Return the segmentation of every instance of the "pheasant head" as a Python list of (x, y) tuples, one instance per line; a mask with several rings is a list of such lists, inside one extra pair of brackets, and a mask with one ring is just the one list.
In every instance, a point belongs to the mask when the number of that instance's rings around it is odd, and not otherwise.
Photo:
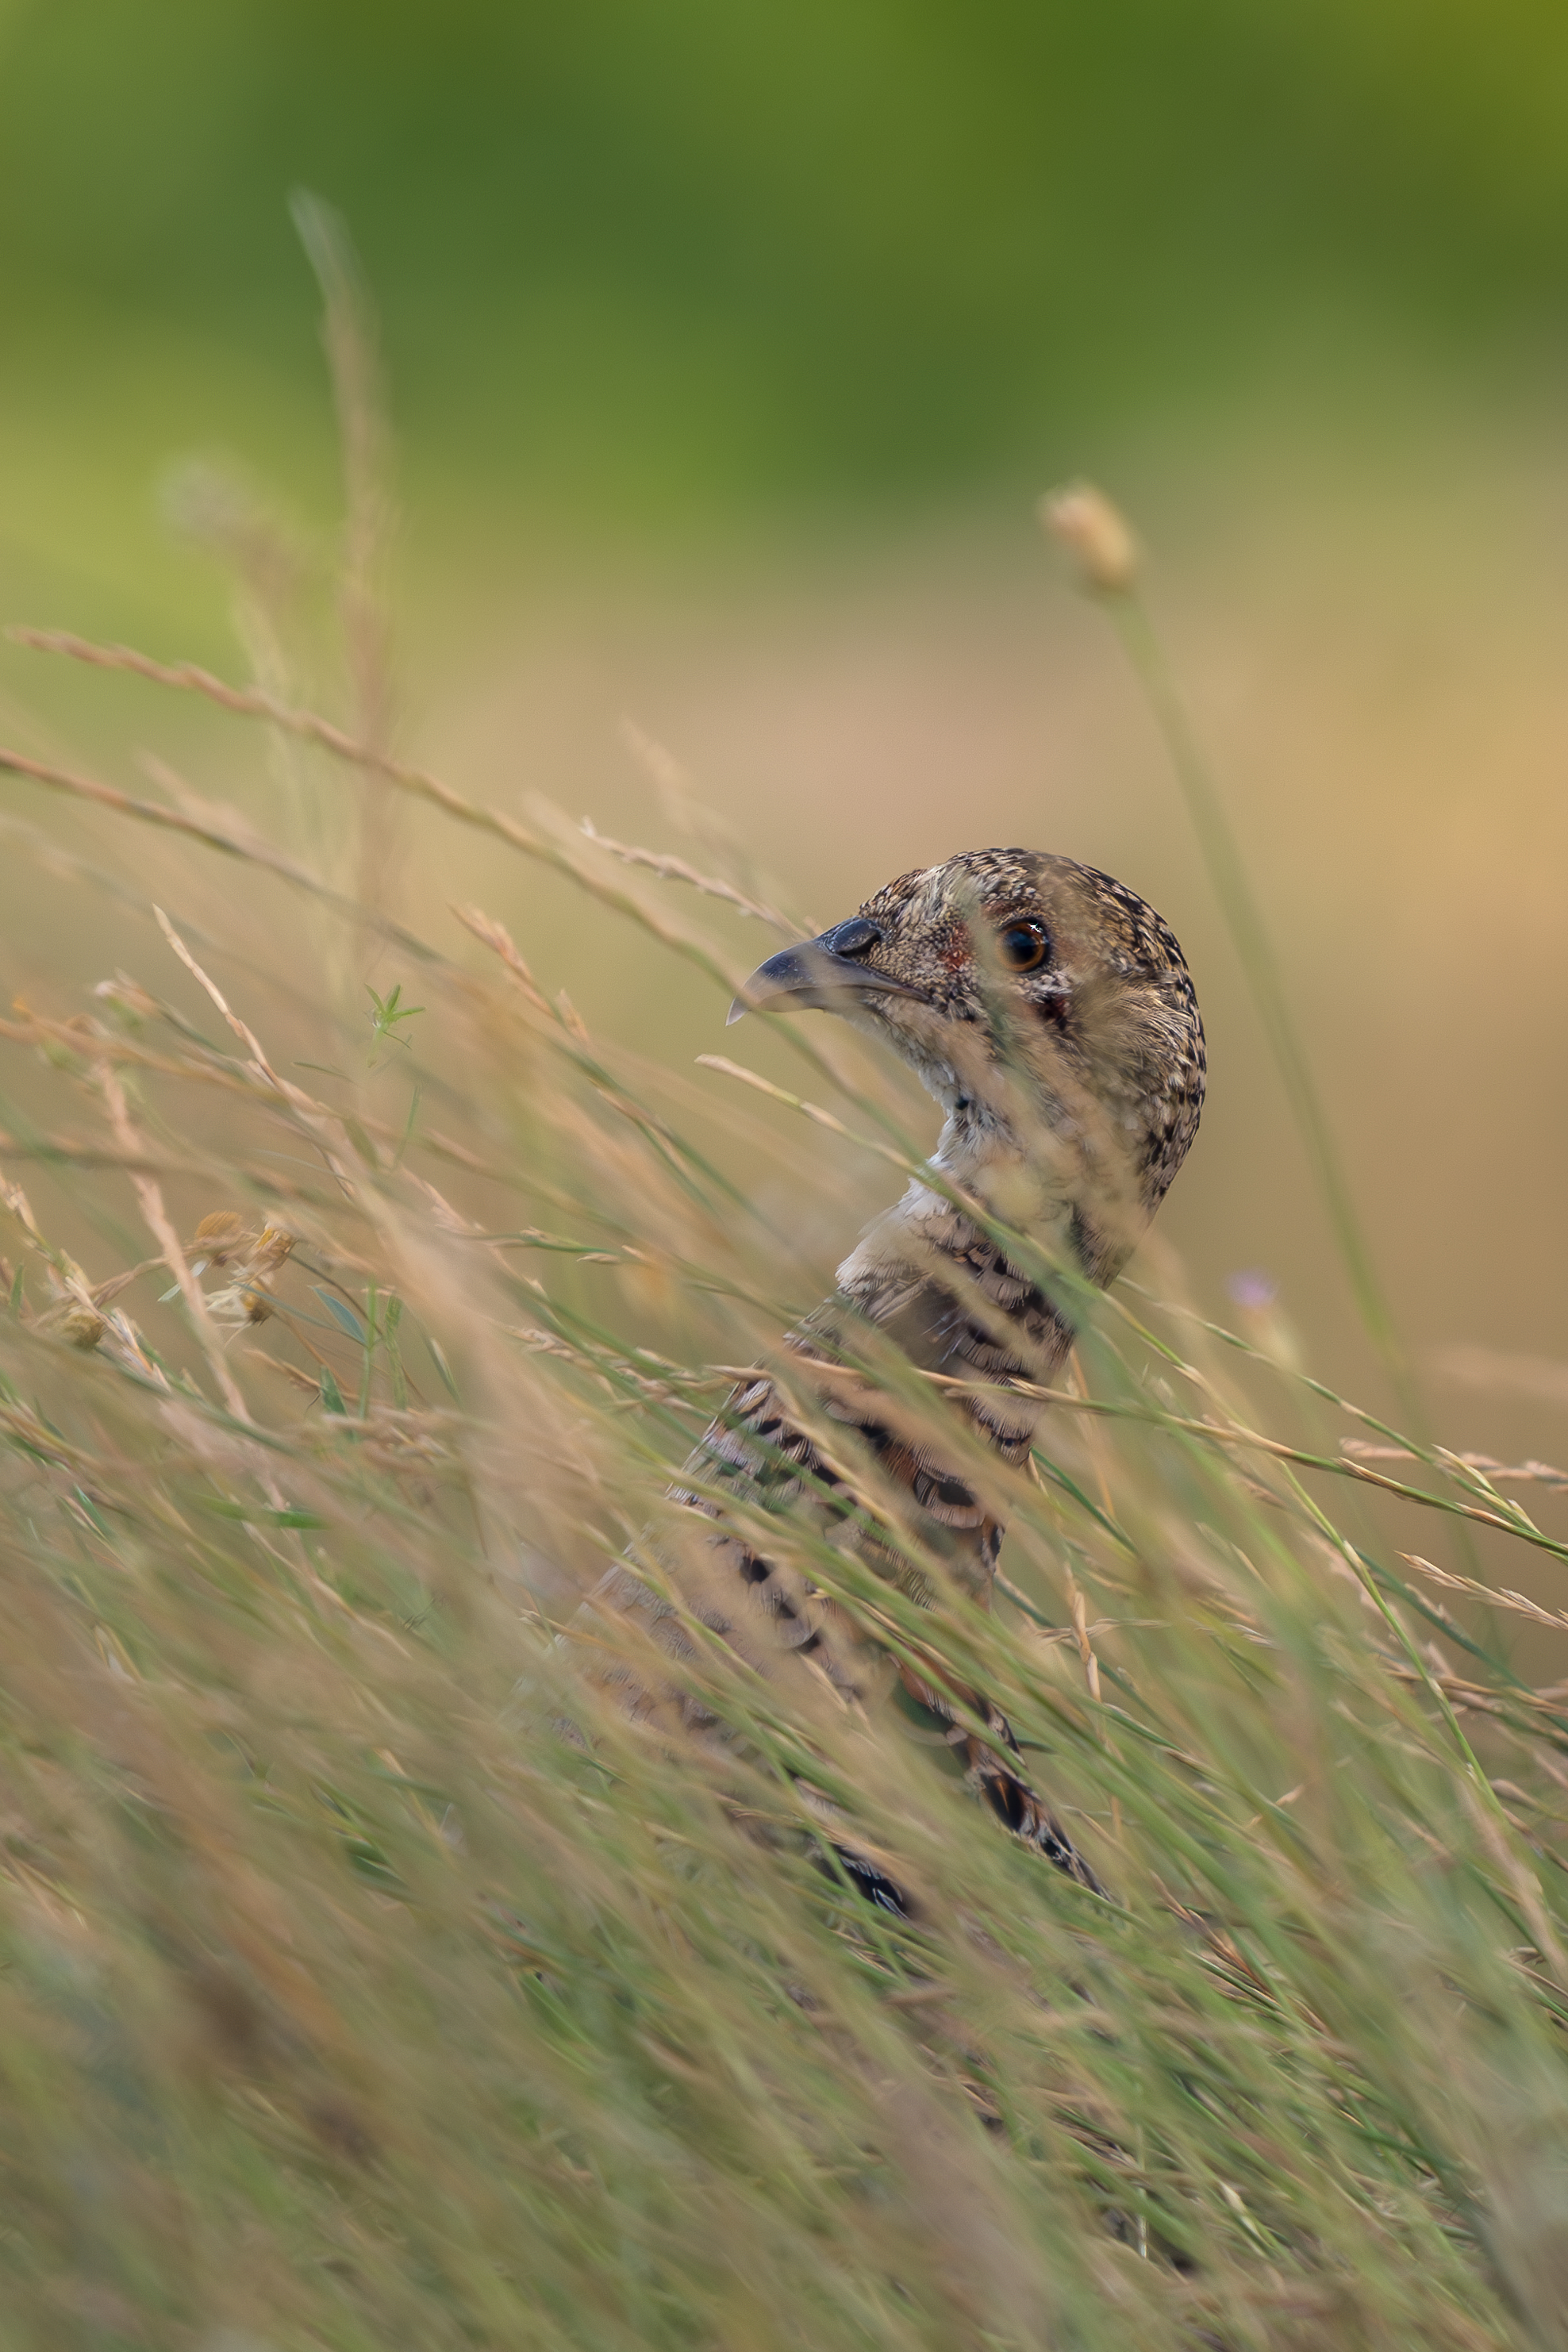
[(1110, 1279), (1176, 1174), (1197, 1129), (1205, 1083), (1205, 1041), (1195, 995), (1182, 950), (1163, 919), (1125, 884), (1068, 857), (1014, 848), (971, 851), (891, 881), (847, 920), (762, 964), (731, 1011), (827, 1008), (880, 1038), (910, 1065), (947, 1114), (935, 1164), (1017, 1227), (1061, 1227), (1084, 1271), (1100, 1283)]

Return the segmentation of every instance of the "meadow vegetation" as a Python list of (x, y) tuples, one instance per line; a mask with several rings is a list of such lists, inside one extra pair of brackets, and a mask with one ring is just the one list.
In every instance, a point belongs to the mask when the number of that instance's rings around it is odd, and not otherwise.
[[(352, 291), (318, 219), (351, 451), (344, 680), (321, 717), (304, 701), (254, 530), (221, 509), (250, 668), (229, 680), (54, 634), (26, 640), (73, 671), (83, 707), (129, 672), (142, 742), (196, 700), (266, 743), (288, 837), (196, 793), (157, 751), (142, 792), (31, 750), (0, 753), (43, 817), (6, 819), (12, 856), (59, 906), (59, 964), (0, 1021), (0, 2304), (6, 2346), (369, 2352), (393, 2347), (1495, 2347), (1562, 2343), (1568, 2299), (1568, 1890), (1563, 1874), (1568, 1695), (1523, 1671), (1498, 1628), (1568, 1620), (1477, 1575), (1463, 1533), (1564, 1561), (1527, 1506), (1563, 1473), (1444, 1453), (1306, 1377), (1259, 1296), (1242, 1336), (1201, 1318), (1157, 1244), (1103, 1301), (1013, 1234), (1008, 1252), (1073, 1299), (1081, 1346), (1026, 1471), (964, 1461), (1011, 1526), (994, 1616), (942, 1584), (921, 1608), (790, 1520), (757, 1512), (759, 1537), (900, 1656), (938, 1662), (996, 1698), (1110, 1893), (1072, 1885), (1004, 1837), (918, 1729), (763, 1685), (697, 1622), (686, 1683), (731, 1737), (668, 1748), (604, 1696), (605, 1669), (636, 1637), (584, 1600), (625, 1553), (678, 1609), (689, 1525), (666, 1486), (742, 1366), (770, 1363), (868, 1210), (921, 1165), (928, 1109), (899, 1076), (826, 1024), (781, 1024), (800, 1062), (793, 1093), (723, 1060), (695, 1079), (594, 1033), (483, 905), (448, 908), (439, 882), (448, 835), (538, 867), (607, 939), (628, 925), (711, 987), (715, 1028), (748, 965), (807, 926), (651, 749), (675, 851), (646, 851), (489, 804), (390, 751), (375, 583), (381, 509)], [(808, 1791), (824, 1792), (915, 1891), (910, 1920), (875, 1914), (847, 1887)], [(917, 1567), (920, 1539), (867, 1464), (858, 1504)], [(156, 839), (180, 885), (176, 914), (115, 845)], [(953, 1443), (940, 1394), (884, 1357), (876, 1373)], [(142, 940), (134, 970), (90, 961), (100, 907)]]

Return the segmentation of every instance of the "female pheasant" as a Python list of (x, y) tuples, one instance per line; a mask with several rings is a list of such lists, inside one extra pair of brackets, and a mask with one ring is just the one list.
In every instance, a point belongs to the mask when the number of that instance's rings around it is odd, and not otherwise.
[[(920, 1595), (926, 1580), (850, 1510), (857, 1450), (904, 1491), (907, 1521), (964, 1591), (988, 1605), (1004, 1528), (933, 1437), (929, 1409), (911, 1425), (866, 1370), (868, 1357), (889, 1343), (915, 1368), (963, 1381), (950, 1402), (959, 1460), (980, 1440), (1008, 1465), (1026, 1458), (1040, 1410), (1015, 1383), (1047, 1383), (1074, 1344), (1069, 1307), (1009, 1259), (952, 1196), (1037, 1241), (1049, 1259), (1101, 1286), (1112, 1280), (1180, 1168), (1198, 1125), (1206, 1075), (1203, 1026), (1185, 960), (1168, 925), (1126, 885), (1067, 857), (1013, 848), (970, 851), (889, 883), (847, 921), (761, 965), (731, 1011), (829, 1009), (891, 1045), (914, 1069), (947, 1115), (931, 1167), (943, 1190), (917, 1179), (843, 1263), (835, 1297), (788, 1336), (800, 1380), (847, 1441), (829, 1447), (801, 1426), (779, 1380), (761, 1374), (735, 1391), (687, 1466), (706, 1491), (676, 1494), (713, 1523), (682, 1597), (763, 1674), (798, 1672), (806, 1659), (847, 1697), (864, 1698), (894, 1670), (805, 1578), (766, 1558), (728, 1523), (714, 1489), (814, 1515), (825, 1536)], [(975, 1784), (1008, 1828), (1085, 1885), (1099, 1882), (1062, 1827), (1018, 1770), (1016, 1743), (997, 1708), (955, 1683), (942, 1690), (904, 1670), (906, 1693), (942, 1724)], [(688, 1650), (673, 1614), (628, 1570), (613, 1571), (601, 1596), (641, 1614), (670, 1654)], [(842, 1863), (869, 1899), (901, 1912), (908, 1898), (882, 1864), (844, 1842)], [(988, 1727), (985, 1739), (956, 1719), (955, 1706)]]

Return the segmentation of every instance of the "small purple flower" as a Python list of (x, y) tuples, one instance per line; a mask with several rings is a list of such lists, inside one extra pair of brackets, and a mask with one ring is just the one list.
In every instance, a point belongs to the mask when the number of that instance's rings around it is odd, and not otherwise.
[(1231, 1276), (1227, 1284), (1228, 1295), (1235, 1305), (1244, 1309), (1264, 1311), (1276, 1303), (1279, 1285), (1267, 1274), (1260, 1269), (1246, 1269)]

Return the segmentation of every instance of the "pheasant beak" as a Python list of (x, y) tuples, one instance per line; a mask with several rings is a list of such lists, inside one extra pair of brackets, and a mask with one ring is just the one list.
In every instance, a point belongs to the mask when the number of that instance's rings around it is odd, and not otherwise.
[(925, 999), (925, 992), (868, 967), (859, 957), (881, 934), (878, 928), (860, 917), (832, 928), (816, 939), (772, 956), (754, 971), (731, 1006), (726, 1025), (731, 1024), (750, 1010), (789, 1011), (809, 1009), (841, 1011), (874, 993)]

